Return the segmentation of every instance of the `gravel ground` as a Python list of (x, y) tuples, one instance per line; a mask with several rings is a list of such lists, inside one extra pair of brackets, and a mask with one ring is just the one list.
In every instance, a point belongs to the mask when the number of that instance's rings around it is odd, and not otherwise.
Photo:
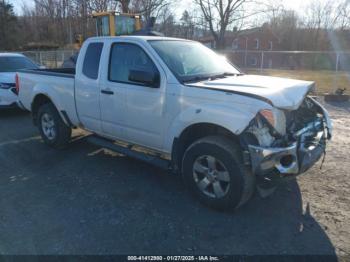
[(330, 113), (334, 126), (333, 139), (328, 145), (326, 159), (324, 164), (321, 170), (316, 167), (309, 171), (307, 175), (298, 177), (298, 183), (302, 194), (304, 206), (309, 206), (312, 214), (327, 235), (330, 239), (339, 255), (346, 256), (350, 261), (350, 165), (350, 157), (349, 153), (350, 147), (350, 103), (342, 103), (328, 104), (327, 102), (326, 106)]
[(181, 179), (149, 165), (99, 148), (89, 144), (75, 132), (76, 140), (66, 149), (58, 152), (44, 145), (38, 136), (38, 132), (31, 122), (29, 114), (17, 111), (0, 111), (0, 254), (210, 254), (307, 254), (350, 256), (350, 164), (348, 152), (350, 145), (350, 104), (327, 105), (334, 121), (334, 139), (329, 145), (326, 160), (321, 171), (319, 163), (304, 175), (293, 181), (281, 185), (272, 196), (262, 199), (256, 194), (249, 203), (234, 213), (220, 213), (204, 207), (191, 198), (184, 188)]

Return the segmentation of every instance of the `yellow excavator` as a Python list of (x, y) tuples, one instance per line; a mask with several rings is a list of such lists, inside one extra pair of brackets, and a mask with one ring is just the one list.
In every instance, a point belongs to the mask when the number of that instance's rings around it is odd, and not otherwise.
[[(141, 16), (137, 14), (120, 13), (113, 11), (108, 11), (104, 12), (97, 12), (92, 14), (92, 16), (96, 22), (96, 36), (102, 37), (107, 36), (134, 35), (164, 36), (162, 34), (152, 30), (155, 22), (155, 18), (151, 17), (146, 25), (147, 26), (142, 26)], [(75, 67), (76, 61), (78, 56), (78, 52), (63, 62), (62, 67), (65, 68), (71, 68)], [(75, 38), (75, 48), (78, 50), (80, 49), (84, 41), (83, 35), (79, 34)]]
[[(162, 34), (158, 32), (152, 31), (153, 25), (154, 27), (155, 18), (151, 17), (150, 21), (148, 23), (144, 28), (142, 25), (141, 16), (137, 14), (121, 13), (114, 11), (108, 11), (104, 12), (96, 12), (91, 15), (96, 21), (96, 36), (109, 36), (132, 35), (147, 35), (162, 36)], [(80, 48), (84, 40), (82, 35), (78, 34), (76, 37), (76, 42)]]
[(141, 18), (140, 15), (134, 14), (130, 14), (120, 13), (113, 11), (106, 12), (102, 12), (96, 13), (91, 14), (96, 21), (96, 26), (97, 36), (112, 36), (125, 35), (129, 35), (141, 30), (142, 28)]

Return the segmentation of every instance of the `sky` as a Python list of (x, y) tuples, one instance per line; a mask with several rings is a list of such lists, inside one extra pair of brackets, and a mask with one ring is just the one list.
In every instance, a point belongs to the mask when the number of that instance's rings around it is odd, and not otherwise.
[(19, 14), (21, 13), (21, 11), (23, 3), (25, 3), (29, 5), (33, 5), (33, 1), (31, 0), (8, 0), (8, 2), (12, 3), (14, 7), (16, 13)]
[[(288, 9), (292, 9), (298, 11), (303, 10), (303, 6), (304, 7), (312, 0), (280, 0), (281, 3)], [(22, 5), (25, 4), (29, 6), (33, 5), (34, 0), (7, 0), (14, 5), (16, 14), (20, 14), (21, 13)], [(176, 12), (177, 14), (181, 14), (187, 7), (188, 10), (191, 4), (192, 0), (179, 0), (181, 4), (179, 4)]]

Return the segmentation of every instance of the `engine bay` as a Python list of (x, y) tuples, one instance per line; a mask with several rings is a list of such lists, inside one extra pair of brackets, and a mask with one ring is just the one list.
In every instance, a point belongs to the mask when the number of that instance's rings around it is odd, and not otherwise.
[(284, 115), (280, 116), (275, 127), (274, 127), (259, 114), (256, 117), (250, 124), (244, 133), (243, 138), (247, 144), (251, 144), (266, 147), (284, 147), (288, 146), (292, 143), (298, 141), (302, 135), (304, 140), (311, 140), (318, 135), (319, 132), (323, 132), (325, 129), (325, 119), (322, 108), (310, 97), (306, 97), (303, 102), (297, 110), (290, 111), (284, 110), (278, 110), (277, 112)]

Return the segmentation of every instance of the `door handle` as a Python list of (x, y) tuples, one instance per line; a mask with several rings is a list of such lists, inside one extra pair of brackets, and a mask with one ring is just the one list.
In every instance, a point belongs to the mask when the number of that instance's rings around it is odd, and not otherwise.
[(109, 90), (101, 90), (101, 93), (104, 94), (108, 95), (112, 95), (115, 93), (113, 91)]

